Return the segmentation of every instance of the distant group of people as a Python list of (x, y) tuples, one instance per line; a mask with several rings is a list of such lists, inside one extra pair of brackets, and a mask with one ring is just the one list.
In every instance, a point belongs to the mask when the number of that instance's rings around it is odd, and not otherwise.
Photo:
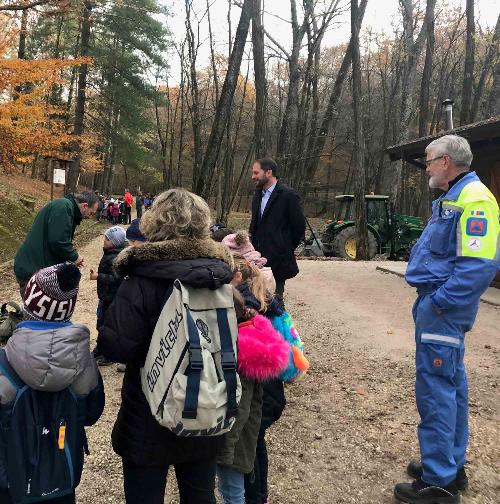
[[(114, 198), (109, 195), (104, 196), (95, 191), (98, 198), (98, 206), (96, 212), (96, 219), (99, 223), (103, 218), (112, 224), (130, 224), (132, 219), (132, 209), (134, 202), (134, 197), (128, 189), (125, 189), (123, 198)], [(137, 218), (141, 219), (143, 211), (150, 208), (154, 200), (151, 194), (143, 195), (139, 192), (135, 199)]]
[[(150, 209), (124, 229), (115, 222), (104, 234), (103, 255), (97, 271), (91, 270), (90, 279), (97, 282), (97, 344), (91, 355), (88, 327), (71, 322), (84, 260), (71, 243), (77, 224), (97, 212), (101, 197), (89, 191), (52, 201), (40, 211), (16, 256), (14, 268), (21, 292), (25, 318), (0, 354), (0, 405), (10, 419), (0, 436), (7, 449), (0, 450), (0, 502), (35, 502), (38, 495), (51, 504), (73, 503), (87, 445), (83, 427), (95, 423), (104, 409), (104, 392), (97, 364), (120, 363), (124, 368), (121, 405), (111, 436), (114, 451), (122, 457), (124, 489), (126, 504), (163, 504), (169, 466), (174, 466), (182, 504), (215, 504), (215, 475), (224, 504), (268, 504), (268, 454), (265, 437), (268, 429), (279, 419), (286, 405), (284, 384), (308, 371), (300, 339), (285, 305), (285, 282), (299, 273), (294, 251), (305, 233), (305, 218), (297, 192), (278, 181), (278, 166), (270, 157), (255, 161), (251, 174), (256, 186), (249, 232), (227, 229), (222, 223), (211, 226), (210, 208), (202, 198), (184, 189), (171, 189), (160, 194), (152, 205), (141, 202)], [(412, 504), (444, 504), (460, 502), (459, 491), (468, 486), (464, 467), (467, 442), (467, 381), (463, 362), (465, 333), (473, 327), (480, 296), (499, 268), (499, 209), (494, 197), (469, 168), (473, 158), (466, 140), (447, 135), (428, 146), (426, 163), (431, 185), (445, 191), (433, 207), (433, 215), (410, 257), (407, 280), (419, 293), (413, 312), (416, 326), (417, 364), (416, 398), (421, 420), (419, 428), (420, 459), (407, 467), (415, 482), (396, 485), (396, 498)], [(163, 338), (155, 369), (163, 366), (175, 345), (180, 313), (158, 329), (164, 308), (180, 283), (210, 294), (231, 286), (238, 350), (220, 348), (220, 375), (211, 377), (226, 385), (228, 402), (231, 372), (238, 371), (239, 405), (231, 418), (230, 431), (223, 435), (183, 436), (159, 424), (144, 392), (146, 384), (141, 375), (155, 333)], [(169, 383), (179, 393), (185, 383), (186, 397), (198, 399), (200, 374), (205, 365), (199, 349), (211, 347), (213, 337), (206, 323), (194, 321), (189, 327), (189, 366), (186, 374)], [(45, 413), (37, 421), (40, 428), (34, 435), (29, 419), (37, 403)], [(226, 333), (229, 323), (217, 309), (217, 321)], [(186, 418), (193, 418), (186, 406)]]

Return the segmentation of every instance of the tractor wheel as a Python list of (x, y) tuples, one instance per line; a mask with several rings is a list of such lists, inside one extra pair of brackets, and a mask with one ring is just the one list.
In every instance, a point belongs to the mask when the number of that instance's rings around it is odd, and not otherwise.
[[(335, 256), (351, 260), (355, 260), (356, 256), (356, 240), (355, 227), (351, 226), (343, 229), (336, 235), (333, 241), (333, 248)], [(371, 231), (368, 230), (368, 246), (369, 258), (370, 260), (376, 255), (378, 248), (377, 240)]]

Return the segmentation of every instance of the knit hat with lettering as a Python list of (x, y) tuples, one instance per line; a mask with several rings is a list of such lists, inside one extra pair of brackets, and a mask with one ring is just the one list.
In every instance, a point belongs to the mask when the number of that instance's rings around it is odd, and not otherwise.
[(42, 269), (33, 275), (27, 285), (24, 295), (23, 314), (26, 319), (42, 321), (61, 322), (65, 322), (70, 320), (74, 310), (78, 293), (81, 274), (79, 268), (73, 263), (64, 263)]

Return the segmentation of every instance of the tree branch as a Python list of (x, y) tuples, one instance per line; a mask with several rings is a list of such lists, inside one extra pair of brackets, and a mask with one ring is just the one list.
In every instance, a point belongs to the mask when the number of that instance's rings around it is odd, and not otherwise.
[(264, 27), (264, 32), (265, 34), (269, 39), (274, 44), (279, 48), (289, 61), (290, 59), (290, 54), (273, 38)]
[(25, 10), (41, 5), (48, 3), (48, 0), (34, 0), (33, 2), (27, 3), (18, 4), (6, 5), (0, 5), (0, 11), (6, 11)]

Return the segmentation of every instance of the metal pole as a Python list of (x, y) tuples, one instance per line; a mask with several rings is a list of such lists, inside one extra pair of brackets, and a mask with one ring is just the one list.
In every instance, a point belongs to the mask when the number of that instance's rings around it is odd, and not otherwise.
[(50, 174), (51, 180), (51, 186), (50, 197), (51, 201), (53, 200), (54, 190), (54, 170), (53, 161), (54, 160), (50, 159), (51, 171), (50, 169), (51, 176)]
[(308, 227), (311, 232), (313, 239), (313, 241), (316, 241), (316, 243), (320, 249), (320, 250), (324, 250), (323, 249), (317, 238), (315, 233), (312, 228), (306, 216), (305, 219), (305, 220)]

